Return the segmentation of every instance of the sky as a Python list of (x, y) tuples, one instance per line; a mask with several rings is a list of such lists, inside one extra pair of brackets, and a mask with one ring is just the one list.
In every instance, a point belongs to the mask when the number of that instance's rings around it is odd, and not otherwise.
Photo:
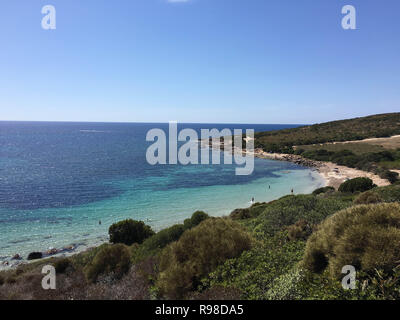
[[(380, 113), (400, 111), (400, 1), (394, 0), (183, 0), (0, 0), (0, 120), (53, 121), (156, 122), (172, 121), (202, 123), (315, 123)], [(44, 5), (53, 5), (56, 10), (56, 30), (44, 30), (40, 24), (44, 16), (41, 12)], [(353, 5), (356, 10), (356, 30), (343, 30), (341, 22), (344, 16), (341, 11), (344, 5)]]

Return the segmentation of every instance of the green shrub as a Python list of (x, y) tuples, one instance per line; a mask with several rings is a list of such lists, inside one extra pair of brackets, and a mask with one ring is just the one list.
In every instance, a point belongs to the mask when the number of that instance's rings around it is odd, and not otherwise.
[(230, 214), (230, 218), (234, 220), (242, 220), (247, 219), (254, 218), (260, 215), (264, 210), (268, 204), (264, 202), (258, 202), (253, 204), (250, 208), (238, 209), (233, 210)]
[(185, 232), (179, 240), (171, 244), (164, 249), (161, 255), (160, 264), (160, 271), (157, 283), (157, 286), (162, 294), (168, 298), (181, 298), (188, 292), (196, 288), (202, 278), (220, 264), (226, 260), (238, 256), (244, 251), (250, 249), (251, 245), (251, 236), (245, 232), (239, 224), (227, 219), (220, 218), (218, 219), (208, 219), (195, 228)]
[(70, 259), (66, 258), (62, 258), (57, 260), (56, 260), (53, 265), (55, 268), (57, 274), (61, 274), (66, 272), (67, 268), (72, 267), (72, 263), (71, 263)]
[(286, 233), (281, 232), (273, 237), (264, 239), (253, 246), (251, 250), (246, 251), (236, 258), (230, 259), (226, 261), (206, 277), (202, 281), (202, 288), (208, 288), (219, 285), (240, 288), (242, 293), (241, 298), (248, 300), (263, 300), (271, 298), (265, 294), (274, 284), (276, 279), (291, 271), (302, 258), (304, 252), (305, 242), (301, 241), (287, 241)]
[(381, 178), (386, 179), (392, 184), (399, 180), (399, 173), (395, 172), (385, 169), (378, 173)]
[(316, 195), (329, 192), (334, 192), (335, 190), (335, 188), (330, 186), (326, 186), (328, 187), (317, 188), (319, 189), (314, 190), (312, 194), (315, 195)]
[(386, 186), (384, 187), (380, 187), (375, 190), (374, 191), (380, 196), (381, 196), (384, 202), (400, 202), (400, 184), (395, 184), (393, 185)]
[(312, 233), (312, 226), (305, 220), (299, 220), (296, 224), (292, 225), (287, 228), (288, 232), (288, 237), (290, 241), (306, 240)]
[(94, 258), (92, 262), (87, 265), (84, 270), (87, 278), (90, 282), (96, 282), (100, 275), (111, 275), (118, 279), (122, 277), (130, 268), (130, 256), (128, 247), (122, 244), (116, 244), (114, 245), (106, 245), (101, 248), (98, 252)]
[(110, 226), (109, 230), (110, 242), (115, 244), (118, 243), (122, 243), (129, 246), (134, 243), (138, 243), (140, 244), (146, 239), (155, 234), (153, 230), (152, 230), (150, 226), (146, 225), (141, 221), (137, 221), (130, 219), (121, 221)]
[(249, 208), (245, 208), (243, 209), (237, 209), (233, 210), (230, 214), (230, 218), (234, 220), (240, 220), (247, 219), (251, 218), (250, 210)]
[(190, 229), (196, 226), (203, 221), (209, 218), (207, 214), (201, 211), (196, 211), (191, 218), (185, 220), (184, 224), (177, 224), (170, 227), (162, 230), (158, 232), (154, 235), (145, 240), (138, 248), (134, 248), (133, 253), (133, 261), (138, 262), (151, 255), (156, 255), (159, 251), (172, 242), (177, 241), (185, 231)]
[(383, 202), (383, 200), (381, 196), (377, 193), (372, 191), (367, 191), (359, 195), (354, 199), (354, 203), (357, 204), (372, 204), (376, 203)]
[(339, 190), (341, 192), (348, 192), (353, 193), (358, 191), (361, 192), (367, 191), (375, 187), (376, 187), (371, 179), (363, 177), (358, 177), (360, 178), (356, 178), (346, 181), (340, 185)]
[(271, 286), (268, 290), (266, 294), (266, 300), (301, 300), (304, 295), (301, 285), (304, 278), (304, 273), (301, 269), (295, 268), (284, 274), (274, 280)]
[(263, 210), (255, 220), (249, 221), (249, 225), (260, 238), (263, 238), (267, 235), (271, 236), (289, 226), (294, 224), (298, 221), (303, 219), (312, 225), (316, 224), (320, 222), (329, 215), (334, 213), (351, 205), (350, 201), (343, 201), (342, 199), (317, 197), (313, 195), (302, 195), (290, 196), (292, 195), (283, 197), (264, 206)]
[(341, 276), (341, 270), (344, 265), (353, 265), (359, 271), (369, 272), (377, 269), (381, 269), (386, 272), (390, 272), (398, 263), (400, 259), (400, 205), (397, 203), (387, 204), (361, 205), (343, 210), (326, 219), (322, 224), (317, 232), (312, 235), (308, 240), (303, 261), (304, 265), (310, 270), (314, 272), (321, 272), (327, 268), (332, 277), (336, 277)]
[(209, 217), (205, 212), (201, 211), (197, 211), (192, 214), (191, 218), (185, 220), (184, 222), (184, 226), (185, 230), (191, 229), (192, 228), (198, 225), (203, 221), (209, 218)]
[(134, 262), (138, 262), (143, 260), (147, 257), (158, 254), (162, 249), (170, 243), (178, 240), (185, 231), (183, 224), (178, 224), (162, 230), (157, 233), (151, 237), (147, 239), (139, 246), (133, 248), (133, 254), (132, 254)]

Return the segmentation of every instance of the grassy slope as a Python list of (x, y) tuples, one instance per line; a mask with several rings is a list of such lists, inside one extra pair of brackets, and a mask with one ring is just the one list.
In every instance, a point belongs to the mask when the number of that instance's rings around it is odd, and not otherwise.
[(256, 133), (256, 147), (260, 147), (267, 151), (279, 151), (284, 152), (293, 151), (291, 146), (308, 145), (318, 143), (322, 143), (338, 141), (342, 141), (359, 140), (367, 138), (382, 137), (386, 137), (400, 134), (400, 113), (392, 113), (390, 114), (382, 114), (359, 118), (329, 122), (296, 128), (267, 132)]
[[(319, 223), (332, 214), (344, 208), (353, 206), (354, 194), (344, 194), (336, 192), (318, 195), (309, 195), (287, 196), (267, 204), (261, 204), (250, 210), (253, 217), (241, 220), (244, 226), (260, 241), (261, 245), (243, 254), (238, 258), (232, 259), (217, 268), (203, 283), (206, 288), (219, 285), (230, 287), (240, 288), (242, 292), (242, 298), (249, 299), (368, 299), (386, 298), (386, 297), (372, 286), (364, 292), (358, 290), (345, 292), (342, 288), (339, 281), (334, 281), (323, 274), (319, 275), (302, 273), (298, 267), (303, 257), (306, 242), (306, 238), (299, 237), (290, 239), (288, 231), (297, 221), (305, 220), (316, 230)], [(384, 202), (400, 202), (400, 184), (385, 187), (375, 188), (374, 192), (380, 195)], [(398, 289), (398, 285), (387, 289), (388, 292)], [(247, 218), (250, 213), (246, 213)]]
[[(268, 203), (257, 203), (249, 209), (238, 209), (232, 217), (242, 225), (257, 241), (257, 245), (251, 249), (242, 253), (239, 257), (227, 260), (208, 275), (203, 278), (196, 294), (201, 298), (232, 298), (228, 292), (235, 292), (235, 296), (244, 299), (365, 299), (386, 298), (373, 287), (364, 292), (358, 290), (346, 292), (342, 290), (339, 281), (333, 281), (324, 275), (306, 274), (298, 267), (303, 257), (307, 236), (296, 234), (292, 237), (290, 231), (299, 221), (305, 221), (311, 232), (315, 231), (319, 223), (337, 211), (354, 205), (353, 200), (358, 195), (333, 192), (317, 195), (289, 195)], [(22, 266), (16, 270), (0, 273), (0, 275), (6, 283), (0, 286), (0, 299), (20, 298), (37, 299), (64, 299), (68, 298), (81, 299), (131, 299), (150, 298), (157, 275), (157, 258), (159, 251), (149, 250), (145, 245), (141, 245), (148, 254), (141, 264), (136, 261), (129, 274), (116, 283), (88, 284), (83, 273), (84, 268), (101, 248), (96, 248), (69, 258), (75, 268), (57, 277), (59, 289), (54, 292), (42, 290), (40, 284), (42, 278), (41, 267), (46, 264), (52, 264), (60, 259), (48, 259)], [(400, 202), (400, 184), (385, 187), (375, 188), (374, 191), (386, 202)], [(137, 252), (138, 246), (133, 244), (132, 253)], [(220, 287), (230, 289), (224, 291), (212, 290)], [(389, 291), (398, 290), (397, 285)]]

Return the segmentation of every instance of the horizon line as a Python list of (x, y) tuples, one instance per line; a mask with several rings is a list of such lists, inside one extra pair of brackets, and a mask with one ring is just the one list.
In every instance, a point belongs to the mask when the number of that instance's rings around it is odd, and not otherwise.
[[(80, 120), (82, 121), (70, 120), (0, 120), (0, 122), (18, 122), (49, 123), (89, 123), (120, 124), (166, 124), (176, 120), (172, 120), (165, 122), (155, 121), (157, 122), (135, 121), (86, 121)], [(237, 124), (244, 125), (248, 124), (257, 125), (300, 125), (298, 126), (304, 125), (308, 125), (310, 124), (294, 123), (251, 123), (229, 122), (183, 122), (177, 121), (177, 123), (184, 124)]]

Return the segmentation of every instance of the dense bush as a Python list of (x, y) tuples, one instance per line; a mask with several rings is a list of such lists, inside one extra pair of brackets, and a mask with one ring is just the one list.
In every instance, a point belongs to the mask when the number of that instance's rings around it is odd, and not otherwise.
[(230, 214), (230, 218), (234, 220), (242, 220), (256, 217), (261, 213), (262, 213), (265, 208), (267, 204), (265, 202), (259, 203), (261, 202), (256, 202), (258, 203), (254, 203), (250, 208), (237, 209), (233, 210)]
[(363, 177), (358, 177), (360, 178), (349, 179), (351, 180), (346, 181), (340, 185), (339, 190), (341, 192), (348, 192), (352, 193), (357, 192), (362, 192), (367, 191), (375, 187), (376, 187), (371, 179)]
[(396, 185), (392, 185), (378, 188), (375, 190), (373, 191), (376, 192), (382, 198), (384, 202), (400, 202), (400, 184), (394, 184)]
[(209, 218), (209, 217), (205, 212), (201, 211), (197, 211), (192, 214), (191, 218), (185, 220), (184, 222), (184, 226), (185, 230), (191, 229), (192, 228), (198, 225), (203, 221)]
[(240, 220), (252, 218), (251, 217), (250, 209), (248, 208), (239, 208), (234, 210), (230, 213), (230, 218), (234, 220)]
[(323, 198), (310, 195), (298, 195), (294, 196), (285, 196), (264, 206), (263, 210), (255, 220), (248, 222), (249, 226), (261, 240), (263, 238), (267, 235), (271, 236), (289, 226), (294, 224), (298, 221), (303, 219), (312, 225), (320, 222), (328, 216), (352, 204), (351, 201), (343, 200), (339, 198)]
[(137, 262), (151, 255), (155, 255), (162, 249), (170, 243), (178, 240), (185, 231), (191, 229), (210, 217), (207, 214), (201, 211), (197, 211), (192, 214), (191, 218), (185, 220), (183, 224), (177, 224), (170, 227), (162, 230), (158, 232), (154, 235), (145, 240), (139, 247), (133, 249), (133, 260)]
[(69, 267), (72, 267), (72, 264), (70, 259), (66, 258), (62, 258), (57, 260), (53, 264), (55, 268), (57, 274), (61, 274), (65, 272)]
[(313, 227), (305, 220), (299, 220), (296, 224), (292, 225), (287, 228), (289, 240), (293, 241), (302, 240), (306, 240), (311, 234), (313, 230)]
[(391, 171), (386, 169), (387, 170), (382, 170), (379, 172), (377, 172), (381, 178), (386, 179), (391, 183), (395, 183), (398, 179), (399, 178), (399, 174), (396, 172)]
[(388, 204), (362, 205), (349, 208), (341, 211), (328, 218), (323, 222), (318, 231), (311, 236), (308, 240), (303, 261), (305, 266), (310, 270), (314, 272), (321, 272), (327, 268), (332, 277), (336, 277), (340, 276), (342, 267), (346, 265), (352, 265), (359, 271), (369, 272), (379, 268), (389, 273), (398, 263), (400, 259), (400, 206), (398, 203)]
[(196, 288), (202, 277), (206, 275), (216, 267), (227, 259), (233, 258), (239, 255), (244, 251), (250, 249), (251, 245), (251, 237), (244, 231), (240, 225), (230, 220), (220, 218), (218, 219), (208, 219), (193, 229), (186, 231), (178, 241), (171, 244), (164, 249), (161, 256), (160, 265), (160, 272), (157, 285), (163, 295), (169, 298), (181, 298), (188, 292)]
[(143, 221), (137, 221), (130, 219), (127, 220), (121, 221), (110, 226), (109, 229), (110, 242), (115, 244), (118, 243), (122, 243), (129, 246), (135, 243), (142, 243), (146, 239), (155, 234), (153, 230), (152, 230), (150, 226), (145, 225)]
[(326, 187), (319, 188), (315, 190), (314, 190), (312, 194), (315, 195), (316, 195), (329, 192), (334, 192), (335, 190), (335, 188), (330, 186), (326, 186)]
[(130, 268), (130, 254), (128, 249), (125, 245), (121, 244), (110, 245), (106, 244), (107, 245), (103, 245), (94, 258), (92, 262), (88, 264), (85, 268), (85, 272), (87, 279), (91, 282), (96, 282), (99, 276), (111, 275), (113, 277), (117, 279), (121, 278)]
[(260, 300), (268, 299), (267, 292), (270, 288), (274, 286), (276, 279), (290, 271), (302, 258), (305, 243), (301, 241), (287, 241), (286, 233), (279, 233), (272, 237), (265, 238), (250, 250), (243, 252), (239, 257), (225, 261), (226, 262), (215, 269), (208, 277), (203, 280), (202, 285), (205, 289), (216, 285), (240, 288), (242, 294), (241, 299)]
[(359, 195), (354, 199), (354, 203), (357, 204), (372, 204), (376, 203), (383, 202), (383, 200), (381, 196), (377, 193), (370, 190), (371, 191), (367, 191)]

